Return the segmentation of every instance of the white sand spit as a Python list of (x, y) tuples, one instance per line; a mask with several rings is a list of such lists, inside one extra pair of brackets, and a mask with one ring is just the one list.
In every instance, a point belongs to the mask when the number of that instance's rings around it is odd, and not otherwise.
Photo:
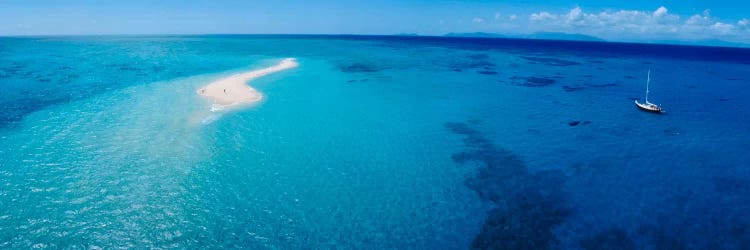
[(223, 109), (223, 108), (237, 105), (248, 104), (260, 101), (263, 97), (261, 93), (246, 84), (248, 81), (273, 73), (296, 67), (299, 65), (294, 58), (287, 58), (282, 60), (279, 64), (266, 68), (248, 72), (236, 74), (213, 82), (197, 90), (198, 94), (215, 102), (211, 110)]

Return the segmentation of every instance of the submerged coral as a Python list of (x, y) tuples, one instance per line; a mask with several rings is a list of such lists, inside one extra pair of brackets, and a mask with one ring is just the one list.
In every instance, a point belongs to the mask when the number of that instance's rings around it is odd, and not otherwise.
[[(514, 76), (509, 79), (514, 80), (514, 84), (519, 86), (532, 87), (544, 87), (556, 83), (556, 80), (551, 78), (541, 77), (524, 77)], [(517, 81), (519, 80), (525, 80), (523, 81)]]
[(465, 184), (474, 191), (484, 200), (494, 203), (497, 207), (488, 212), (488, 216), (481, 230), (472, 243), (471, 248), (478, 249), (550, 249), (557, 241), (552, 231), (553, 227), (562, 223), (570, 214), (571, 210), (564, 206), (564, 195), (561, 190), (563, 183), (562, 173), (558, 171), (542, 171), (535, 173), (530, 172), (520, 157), (510, 151), (496, 146), (479, 131), (471, 127), (466, 123), (455, 123), (449, 122), (444, 126), (454, 133), (464, 136), (465, 150), (454, 154), (451, 158), (458, 164), (473, 162), (480, 164), (477, 174), (465, 180)]
[(600, 250), (604, 249), (611, 250), (631, 250), (636, 249), (634, 242), (632, 240), (624, 230), (616, 228), (613, 229), (605, 230), (590, 238), (585, 239), (580, 242), (581, 247), (586, 250)]
[(374, 65), (362, 63), (350, 63), (352, 64), (343, 65), (339, 66), (340, 70), (344, 72), (351, 73), (367, 73), (380, 71), (380, 69)]
[(579, 65), (582, 63), (577, 62), (559, 59), (553, 58), (541, 57), (523, 56), (522, 58), (529, 61), (536, 63), (541, 63), (548, 66), (568, 66)]

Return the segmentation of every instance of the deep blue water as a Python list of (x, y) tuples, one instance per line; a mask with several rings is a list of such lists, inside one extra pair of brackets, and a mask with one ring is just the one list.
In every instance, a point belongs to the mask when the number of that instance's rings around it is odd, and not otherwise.
[[(631, 44), (497, 39), (368, 36), (226, 35), (222, 36), (137, 36), (0, 38), (0, 238), (0, 248), (228, 248), (282, 248), (559, 249), (750, 249), (750, 49)], [(250, 82), (267, 97), (260, 103), (238, 111), (214, 113), (194, 91), (202, 85), (234, 73), (269, 66), (288, 56), (297, 58), (301, 66)], [(668, 113), (659, 116), (637, 110), (632, 99), (643, 97), (647, 70), (652, 71), (650, 100), (663, 106)]]

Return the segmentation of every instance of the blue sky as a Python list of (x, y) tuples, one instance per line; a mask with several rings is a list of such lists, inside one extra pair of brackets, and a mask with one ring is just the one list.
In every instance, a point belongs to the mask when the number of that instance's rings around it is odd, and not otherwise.
[(722, 0), (647, 1), (643, 0), (615, 1), (534, 1), (454, 1), (432, 0), (396, 1), (392, 0), (370, 1), (253, 1), (137, 0), (121, 1), (61, 0), (0, 0), (0, 35), (118, 34), (286, 33), (307, 34), (381, 34), (414, 33), (426, 35), (440, 35), (451, 32), (487, 32), (521, 34), (544, 31), (587, 34), (615, 41), (705, 40), (717, 39), (750, 44), (750, 1)]

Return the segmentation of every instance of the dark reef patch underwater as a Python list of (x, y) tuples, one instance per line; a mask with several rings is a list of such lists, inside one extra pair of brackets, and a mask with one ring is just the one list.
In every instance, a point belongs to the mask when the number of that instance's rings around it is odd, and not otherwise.
[[(514, 76), (509, 79), (514, 81), (514, 85), (528, 87), (545, 87), (556, 83), (557, 81), (555, 79), (546, 77), (536, 77), (534, 76), (530, 77), (526, 77)], [(518, 81), (521, 80), (523, 81)]]
[(542, 57), (522, 56), (522, 58), (526, 60), (531, 62), (545, 64), (543, 65), (550, 66), (562, 66), (560, 67), (570, 66), (581, 65), (581, 63), (572, 61), (554, 58)]
[[(466, 178), (464, 183), (484, 201), (492, 204), (480, 233), (475, 237), (471, 245), (471, 249), (567, 249), (571, 245), (561, 246), (555, 230), (580, 212), (572, 209), (565, 186), (569, 176), (558, 170), (543, 170), (531, 172), (519, 155), (496, 145), (475, 128), (480, 125), (479, 120), (473, 119), (466, 122), (448, 122), (444, 124), (446, 129), (463, 137), (464, 150), (453, 154), (451, 158), (457, 165), (477, 168), (475, 174)], [(573, 249), (618, 249), (750, 249), (750, 223), (743, 215), (743, 208), (727, 208), (726, 203), (741, 196), (750, 195), (750, 179), (731, 177), (719, 177), (712, 180), (714, 189), (726, 196), (723, 201), (720, 197), (691, 198), (689, 194), (681, 194), (669, 199), (669, 207), (659, 212), (652, 218), (636, 221), (636, 228), (632, 232), (616, 226), (601, 230), (585, 229), (587, 237), (581, 238)], [(591, 121), (570, 121), (569, 126), (588, 125)], [(680, 211), (673, 214), (665, 211)]]
[(382, 70), (378, 65), (367, 63), (360, 62), (357, 62), (348, 64), (341, 65), (339, 66), (340, 70), (347, 73), (370, 73), (377, 72)]
[(581, 247), (586, 250), (632, 250), (636, 249), (633, 241), (629, 237), (626, 232), (620, 229), (612, 229), (603, 231), (591, 238), (585, 239), (580, 242)]
[(447, 129), (456, 134), (464, 136), (465, 151), (454, 153), (452, 159), (457, 163), (463, 165), (471, 163), (479, 164), (477, 174), (466, 179), (465, 184), (479, 195), (484, 200), (492, 203), (496, 206), (490, 211), (481, 231), (473, 241), (471, 247), (475, 249), (547, 249), (557, 242), (551, 229), (563, 222), (572, 211), (564, 205), (565, 194), (561, 192), (563, 184), (563, 177), (561, 171), (543, 171), (531, 174), (520, 157), (505, 149), (499, 148), (493, 143), (484, 137), (482, 133), (465, 123), (448, 122), (444, 125)]
[(497, 72), (491, 70), (497, 65), (490, 61), (490, 56), (486, 54), (471, 54), (464, 57), (459, 57), (453, 58), (449, 61), (448, 66), (451, 70), (458, 72), (468, 70), (477, 69), (479, 74), (491, 74), (489, 75), (497, 74)]
[(477, 73), (487, 75), (496, 75), (499, 73), (495, 71), (483, 70), (479, 70), (481, 71), (477, 71)]
[(567, 92), (574, 92), (584, 90), (590, 88), (604, 88), (615, 87), (619, 86), (618, 84), (614, 83), (592, 84), (587, 83), (582, 85), (578, 84), (574, 85), (566, 85), (562, 86), (562, 89)]

